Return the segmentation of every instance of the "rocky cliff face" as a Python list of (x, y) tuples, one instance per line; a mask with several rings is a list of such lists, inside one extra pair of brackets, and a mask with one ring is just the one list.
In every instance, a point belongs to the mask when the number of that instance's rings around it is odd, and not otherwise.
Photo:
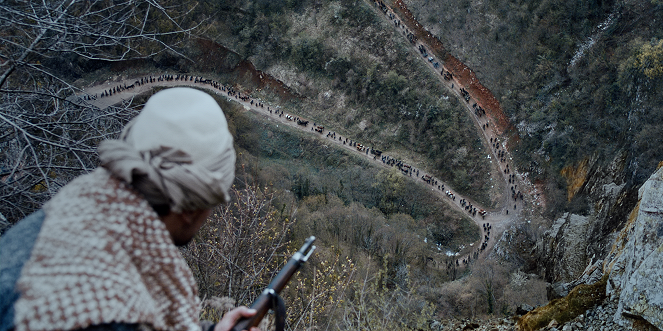
[(584, 270), (588, 262), (588, 258), (586, 249), (590, 222), (590, 217), (566, 213), (563, 216), (555, 221), (550, 229), (544, 233), (543, 239), (537, 242), (537, 251), (544, 255), (549, 262), (543, 266), (544, 276), (548, 281), (555, 282), (566, 282), (574, 280), (580, 276)]
[(659, 168), (639, 190), (639, 203), (630, 215), (628, 223), (620, 233), (611, 253), (606, 260), (604, 272), (610, 274), (607, 286), (607, 293), (611, 299), (618, 302), (617, 310), (614, 316), (614, 320), (621, 325), (627, 326), (632, 322), (630, 318), (643, 319), (660, 329), (663, 329), (663, 168)]
[(637, 187), (633, 183), (629, 183), (624, 172), (627, 153), (622, 152), (617, 154), (611, 162), (603, 163), (596, 158), (589, 158), (581, 163), (575, 173), (583, 174), (581, 178), (573, 178), (568, 181), (573, 184), (576, 199), (581, 199), (589, 205), (589, 209), (582, 215), (571, 213), (566, 213), (555, 221), (537, 242), (534, 254), (539, 262), (538, 269), (547, 281), (553, 284), (552, 289), (549, 293), (550, 299), (565, 296), (574, 284), (570, 284), (578, 279), (588, 267), (605, 258), (608, 254), (616, 238), (616, 233), (623, 227), (629, 212), (637, 202)]
[[(566, 214), (555, 222), (553, 226), (538, 244), (537, 250), (551, 259), (562, 259), (567, 261), (553, 261), (548, 267), (556, 272), (549, 277), (557, 280), (574, 279), (568, 282), (560, 281), (553, 285), (557, 297), (566, 296), (552, 301), (548, 305), (535, 309), (521, 318), (518, 323), (519, 330), (534, 330), (548, 324), (547, 330), (663, 330), (663, 161), (658, 169), (639, 189), (635, 206), (625, 219), (623, 229), (610, 237), (614, 238), (610, 252), (604, 256), (587, 255), (588, 250), (582, 250), (582, 243), (603, 242), (604, 238), (591, 237), (597, 227), (591, 217)], [(571, 314), (571, 308), (586, 299), (592, 303), (591, 308), (583, 306)], [(587, 288), (599, 288), (601, 291), (588, 296)], [(581, 266), (587, 262), (587, 267), (581, 271)]]

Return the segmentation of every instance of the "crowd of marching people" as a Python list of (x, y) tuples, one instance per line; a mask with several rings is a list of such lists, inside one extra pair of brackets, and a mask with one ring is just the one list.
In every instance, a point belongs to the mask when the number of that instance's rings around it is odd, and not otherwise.
[[(147, 84), (161, 82), (184, 82), (208, 85), (208, 87), (226, 94), (228, 98), (233, 98), (264, 110), (265, 106), (262, 102), (253, 99), (249, 96), (241, 93), (230, 87), (213, 80), (197, 76), (178, 74), (165, 74), (158, 76), (146, 76), (135, 80), (131, 85), (120, 84), (104, 90), (98, 94), (80, 96), (85, 100), (96, 100), (100, 98), (108, 97)], [(405, 175), (419, 179), (446, 194), (449, 199), (455, 203), (457, 196), (450, 190), (445, 190), (444, 184), (428, 174), (420, 174), (420, 170), (416, 169), (402, 160), (399, 160), (388, 155), (383, 155), (382, 151), (371, 148), (351, 139), (342, 137), (335, 132), (327, 130), (326, 137), (340, 144), (352, 147), (368, 156), (372, 155), (373, 159), (377, 161), (378, 156), (383, 164), (397, 168)], [(490, 142), (500, 162), (506, 164), (504, 171), (511, 186), (512, 198), (516, 201), (523, 198), (522, 192), (517, 191), (515, 175), (510, 173), (509, 166), (506, 162), (507, 152), (501, 148), (497, 138), (490, 138)], [(293, 115), (286, 114), (280, 109), (267, 106), (267, 112), (280, 118), (284, 116), (286, 120), (296, 122), (299, 126), (308, 127), (309, 121)], [(484, 219), (487, 214), (485, 210), (476, 208), (472, 203), (463, 198), (457, 203), (472, 217), (480, 216)], [(485, 249), (489, 238), (490, 224), (484, 223), (484, 229), (487, 233), (479, 251), (472, 253), (478, 256), (479, 252)], [(474, 102), (473, 107), (477, 120), (486, 114), (485, 110)], [(324, 126), (314, 122), (310, 129), (323, 135), (325, 130)], [(443, 70), (441, 72), (445, 80), (452, 80), (453, 73)], [(397, 27), (406, 28), (396, 18), (393, 14), (389, 13)], [(469, 93), (461, 87), (461, 94), (464, 99), (469, 102)], [(380, 0), (376, 0), (376, 4), (386, 12), (386, 7)], [(419, 46), (419, 51), (425, 56), (429, 55), (423, 46)], [(490, 125), (487, 119), (482, 126), (483, 131)], [(462, 262), (469, 263), (469, 257)], [(432, 56), (428, 61), (433, 61)], [(457, 259), (456, 264), (460, 263)]]
[(491, 223), (482, 223), (482, 243), (477, 249), (472, 251), (467, 257), (453, 260), (447, 262), (446, 266), (448, 271), (454, 269), (454, 263), (456, 267), (468, 265), (472, 260), (478, 259), (480, 253), (484, 251), (488, 246), (488, 241), (489, 243), (492, 227)]
[[(507, 161), (507, 154), (506, 150), (500, 148), (501, 145), (497, 138), (490, 137), (490, 143), (497, 158), (501, 164), (505, 164), (504, 174), (509, 176), (508, 179), (510, 184), (516, 182), (515, 174), (512, 174)], [(478, 122), (480, 123), (480, 119), (486, 115), (485, 110), (475, 102), (471, 105)], [(523, 196), (520, 191), (516, 191), (512, 185), (511, 189), (512, 197), (516, 202), (519, 199), (523, 200)], [(467, 102), (471, 101), (471, 97), (469, 93), (466, 89), (461, 87), (460, 90), (461, 97)], [(430, 62), (434, 61), (432, 57), (428, 57), (428, 52), (423, 45), (419, 45), (418, 49), (423, 56), (428, 58)], [(453, 74), (443, 69), (440, 73), (446, 81), (451, 81), (453, 78)], [(473, 216), (476, 216), (477, 212), (476, 208), (468, 208), (465, 206), (461, 206)], [(491, 125), (488, 119), (480, 125), (484, 131)], [(455, 197), (452, 192), (447, 191), (447, 195), (455, 201)], [(480, 215), (484, 217), (486, 213), (481, 209)], [(451, 84), (451, 88), (454, 89), (454, 84)], [(508, 216), (508, 207), (505, 211)], [(514, 211), (518, 206), (514, 205)]]
[(483, 227), (482, 225), (483, 231), (483, 241), (479, 249), (482, 251), (486, 248), (490, 239), (490, 234), (492, 227), (493, 226), (489, 223), (483, 223)]
[[(146, 76), (135, 80), (133, 84), (127, 85), (126, 83), (112, 87), (101, 92), (100, 97), (108, 97), (127, 90), (146, 84), (161, 82), (185, 82), (208, 85), (214, 89), (226, 93), (229, 98), (234, 98), (250, 104), (251, 105), (264, 109), (265, 105), (261, 102), (253, 99), (249, 95), (244, 95), (230, 87), (213, 80), (198, 76), (175, 74), (164, 74), (159, 76)], [(410, 176), (415, 175), (419, 178), (419, 171), (402, 161), (386, 155), (382, 155), (382, 151), (367, 147), (360, 143), (346, 137), (344, 139), (333, 131), (327, 131), (326, 137), (357, 149), (357, 151), (373, 155), (374, 160), (380, 157), (383, 164), (393, 166), (397, 168), (406, 175)], [(304, 127), (308, 127), (309, 121), (289, 114), (285, 114), (283, 110), (267, 106), (267, 110), (270, 114), (280, 117), (285, 117), (286, 120), (295, 122)], [(424, 175), (420, 178), (425, 182), (444, 191), (444, 184), (440, 185), (437, 180), (429, 175)], [(313, 123), (311, 130), (322, 134), (324, 131), (324, 126)], [(85, 95), (81, 97), (86, 100), (96, 100), (97, 95)]]
[[(202, 84), (218, 92), (224, 93), (229, 98), (238, 100), (260, 109), (265, 109), (265, 105), (260, 101), (254, 99), (249, 96), (219, 82), (199, 76), (180, 74), (165, 74), (158, 76), (144, 76), (130, 84), (126, 83), (119, 84), (95, 94), (85, 94), (79, 97), (84, 100), (95, 100), (112, 96), (148, 84), (163, 82), (184, 82), (188, 85), (195, 84)], [(346, 137), (342, 137), (333, 131), (325, 130), (324, 126), (314, 122), (310, 129), (322, 135), (326, 133), (326, 138), (330, 139), (337, 143), (348, 146), (385, 165), (397, 168), (403, 175), (416, 178), (438, 190), (445, 193), (452, 203), (456, 203), (456, 195), (449, 189), (445, 190), (445, 185), (430, 175), (424, 173), (403, 161), (382, 153), (382, 151), (364, 145)], [(523, 199), (523, 194), (517, 189), (516, 180), (516, 175), (511, 173), (507, 159), (507, 153), (502, 147), (497, 138), (490, 138), (490, 143), (497, 158), (503, 166), (504, 174), (508, 176), (512, 199), (516, 202)], [(477, 259), (480, 253), (487, 248), (492, 227), (491, 223), (483, 223), (482, 230), (483, 237), (480, 246), (465, 258), (457, 259), (449, 264), (458, 266), (467, 264), (473, 259)], [(381, 0), (374, 0), (376, 4), (405, 35), (409, 41), (416, 45), (417, 37), (389, 9)], [(266, 111), (271, 115), (293, 122), (303, 127), (309, 127), (309, 121), (296, 116), (284, 113), (281, 109), (267, 106)], [(464, 198), (459, 198), (458, 205), (462, 208), (472, 217), (481, 216), (483, 220), (488, 213), (484, 210), (478, 208)], [(486, 111), (475, 102), (472, 106), (473, 113), (484, 132), (491, 125), (486, 116)], [(439, 64), (423, 45), (419, 45), (418, 50), (435, 68), (439, 68)], [(455, 76), (450, 72), (444, 69), (439, 72), (445, 80), (451, 82)], [(460, 86), (460, 93), (464, 100), (469, 103), (471, 99), (469, 92)], [(514, 203), (514, 210), (518, 207)], [(450, 87), (454, 89), (453, 82)], [(508, 215), (508, 207), (505, 211)]]
[[(437, 189), (445, 192), (450, 199), (455, 202), (456, 200), (455, 194), (448, 190), (445, 191), (445, 185), (433, 177), (428, 174), (420, 175), (420, 170), (413, 167), (402, 160), (397, 159), (388, 155), (383, 155), (382, 151), (367, 147), (360, 143), (347, 138), (343, 138), (334, 131), (327, 131), (326, 137), (332, 140), (351, 147), (355, 147), (359, 152), (363, 152), (367, 155), (372, 154), (375, 161), (379, 156), (381, 162), (386, 165), (394, 167), (401, 171), (403, 175), (417, 178)], [(478, 213), (483, 219), (488, 213), (482, 209), (478, 209), (465, 199), (459, 201), (461, 207), (471, 216), (476, 217)], [(312, 131), (323, 133), (324, 127), (313, 123)]]
[(375, 6), (379, 8), (394, 24), (397, 28), (400, 27), (402, 32), (411, 43), (416, 43), (417, 39), (418, 39), (413, 32), (410, 31), (401, 21), (397, 19), (396, 15), (395, 15), (390, 11), (388, 6), (384, 4), (381, 0), (374, 0)]
[[(509, 183), (515, 183), (515, 175), (512, 174), (507, 161), (507, 153), (504, 149), (500, 149), (501, 146), (497, 138), (490, 138), (490, 142), (494, 152), (501, 164), (506, 164), (503, 170), (504, 174), (509, 176)], [(472, 108), (477, 121), (481, 124), (482, 130), (486, 131), (490, 124), (488, 118), (482, 124), (480, 119), (484, 118), (486, 112), (481, 105), (474, 101)], [(397, 27), (401, 26), (404, 30), (405, 27), (381, 0), (374, 0), (375, 5), (380, 9), (394, 22)], [(487, 213), (481, 209), (478, 210), (463, 199), (460, 202), (462, 207), (472, 216), (476, 217), (477, 213), (484, 218)], [(425, 46), (420, 43), (418, 50), (422, 56), (432, 63), (434, 68), (438, 68), (439, 64), (429, 53)], [(459, 90), (462, 98), (469, 103), (471, 99), (471, 95), (463, 86)], [(440, 73), (446, 81), (451, 81), (454, 76), (452, 72), (442, 69)], [(387, 164), (398, 166), (406, 175), (411, 175), (407, 167), (403, 167), (398, 161), (394, 162), (388, 162)], [(524, 196), (512, 186), (512, 198), (516, 201)], [(421, 177), (424, 182), (431, 183), (435, 187), (436, 183), (428, 174)], [(447, 196), (455, 202), (455, 195), (450, 191), (446, 191)], [(444, 184), (437, 187), (444, 191)], [(413, 36), (414, 40), (408, 37), (413, 43), (417, 38)], [(450, 88), (454, 88), (453, 82)], [(383, 163), (385, 163), (385, 157), (383, 157)], [(514, 210), (518, 207), (514, 204)], [(508, 214), (508, 208), (504, 211)]]
[(475, 216), (476, 216), (477, 212), (478, 212), (477, 208), (472, 205), (472, 203), (463, 198), (459, 202), (462, 208), (463, 207), (470, 215)]
[[(511, 196), (514, 201), (523, 200), (523, 195), (518, 189), (516, 183), (516, 175), (511, 173), (511, 170), (507, 161), (507, 152), (502, 148), (497, 138), (490, 138), (490, 142), (494, 153), (502, 166), (503, 172), (507, 176), (511, 191)], [(399, 26), (410, 42), (416, 45), (418, 39), (381, 0), (374, 0), (375, 5), (394, 23), (398, 29)], [(483, 233), (484, 237), (481, 245), (478, 249), (465, 259), (455, 259), (456, 266), (469, 263), (472, 258), (476, 259), (481, 251), (485, 250), (488, 244), (492, 227), (491, 223), (483, 223)], [(475, 116), (483, 131), (486, 131), (490, 126), (490, 122), (486, 116), (486, 111), (476, 102), (471, 106)], [(383, 163), (389, 165), (398, 167), (405, 175), (411, 176), (415, 173), (415, 169), (400, 161), (385, 155), (381, 158)], [(478, 209), (464, 198), (459, 200), (460, 205), (474, 218), (479, 214), (483, 219), (488, 213), (482, 209)], [(436, 180), (429, 175), (425, 174), (419, 178), (425, 182), (445, 192), (448, 198), (455, 202), (456, 198), (455, 194), (449, 190), (444, 191), (444, 185), (438, 185)], [(418, 50), (437, 70), (439, 63), (431, 56), (424, 45), (419, 45)], [(451, 82), (454, 77), (452, 73), (444, 69), (439, 72), (446, 81)], [(460, 86), (460, 93), (462, 98), (469, 103), (471, 99), (470, 93), (464, 88)], [(397, 1), (397, 4), (404, 10), (402, 2)], [(415, 27), (419, 27), (419, 24), (414, 20)], [(405, 16), (410, 15), (409, 11), (406, 10)], [(507, 207), (505, 211), (508, 216), (509, 207)], [(416, 169), (416, 176), (419, 177), (419, 171)], [(513, 209), (517, 210), (517, 204), (514, 204)], [(453, 262), (450, 262), (448, 267), (453, 266)], [(451, 83), (451, 88), (454, 89), (454, 84)]]
[(239, 92), (214, 80), (208, 79), (198, 76), (179, 74), (165, 74), (158, 76), (146, 76), (136, 80), (128, 86), (127, 83), (117, 85), (104, 90), (100, 93), (90, 94), (86, 94), (79, 96), (81, 99), (89, 101), (107, 97), (148, 84), (162, 82), (185, 82), (208, 85), (215, 90), (227, 93), (228, 97), (247, 102), (257, 107), (264, 108), (264, 104), (254, 100), (248, 95), (243, 95)]

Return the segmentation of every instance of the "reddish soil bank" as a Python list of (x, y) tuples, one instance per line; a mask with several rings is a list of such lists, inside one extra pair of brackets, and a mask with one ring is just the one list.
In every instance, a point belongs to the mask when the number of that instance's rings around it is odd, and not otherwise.
[(208, 72), (221, 72), (235, 74), (237, 82), (243, 82), (258, 90), (267, 88), (275, 92), (285, 101), (294, 98), (304, 98), (295, 92), (281, 81), (266, 73), (259, 70), (248, 60), (241, 60), (239, 54), (213, 41), (205, 39), (198, 39), (197, 42), (200, 51), (204, 54), (202, 63), (197, 64), (200, 68)]
[(418, 23), (411, 12), (402, 0), (396, 0), (392, 2), (392, 8), (399, 13), (403, 23), (410, 29), (416, 38), (426, 44), (438, 58), (444, 59), (444, 67), (453, 74), (457, 82), (467, 90), (471, 96), (486, 112), (490, 116), (495, 120), (495, 129), (499, 134), (503, 134), (508, 131), (512, 131), (512, 126), (505, 114), (499, 102), (489, 89), (481, 84), (472, 69), (468, 67), (446, 50), (442, 44), (439, 38), (435, 36)]

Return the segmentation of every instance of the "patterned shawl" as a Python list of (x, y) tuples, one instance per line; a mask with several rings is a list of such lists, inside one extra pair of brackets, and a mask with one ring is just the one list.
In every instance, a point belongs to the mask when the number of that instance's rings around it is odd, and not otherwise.
[(21, 295), (15, 306), (15, 330), (68, 330), (112, 322), (147, 324), (158, 330), (200, 330), (198, 317), (200, 306), (196, 285), (191, 271), (174, 244), (164, 224), (143, 198), (125, 184), (111, 176), (105, 169), (100, 168), (89, 174), (79, 177), (66, 186), (44, 206), (46, 217), (29, 261), (25, 264), (17, 285)]

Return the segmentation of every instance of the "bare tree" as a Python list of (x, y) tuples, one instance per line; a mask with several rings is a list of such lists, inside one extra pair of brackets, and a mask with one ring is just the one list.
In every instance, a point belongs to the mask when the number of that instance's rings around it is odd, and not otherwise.
[(255, 186), (247, 186), (241, 190), (234, 186), (231, 190), (232, 199), (231, 203), (217, 207), (208, 221), (200, 230), (195, 240), (183, 250), (183, 254), (189, 263), (198, 281), (202, 296), (226, 296), (234, 299), (241, 304), (250, 304), (287, 261), (290, 257), (289, 244), (290, 221), (286, 218), (280, 218), (274, 210), (272, 203), (274, 196), (268, 189)]
[(61, 0), (52, 1), (18, 0), (0, 1), (0, 97), (0, 201), (0, 233), (6, 227), (38, 208), (63, 185), (74, 177), (94, 168), (97, 164), (96, 145), (102, 139), (115, 136), (126, 121), (135, 115), (136, 110), (127, 104), (102, 110), (88, 104), (85, 100), (96, 96), (75, 96), (81, 91), (68, 82), (76, 70), (81, 71), (81, 64), (93, 62), (100, 63), (150, 57), (164, 51), (177, 53), (176, 48), (198, 25), (186, 21), (191, 8), (180, 5), (172, 7), (150, 0), (89, 1)]
[(410, 329), (421, 330), (426, 328), (434, 312), (434, 307), (429, 303), (416, 290), (421, 286), (408, 278), (406, 288), (399, 285), (388, 286), (387, 264), (385, 260), (381, 269), (376, 272), (371, 270), (370, 263), (367, 267), (363, 279), (352, 283), (353, 288), (352, 295), (343, 305), (344, 311), (335, 323), (337, 329), (366, 330), (379, 330)]

